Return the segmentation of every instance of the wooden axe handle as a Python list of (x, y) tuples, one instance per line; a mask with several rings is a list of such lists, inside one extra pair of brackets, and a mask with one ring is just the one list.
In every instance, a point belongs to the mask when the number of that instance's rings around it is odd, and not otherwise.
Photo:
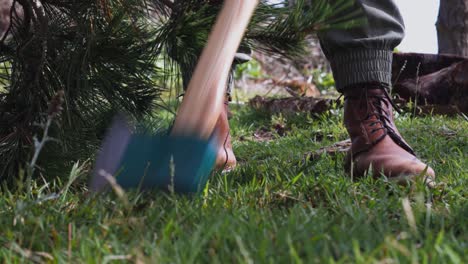
[(198, 136), (202, 139), (208, 139), (211, 135), (221, 111), (225, 98), (226, 87), (229, 71), (235, 55), (251, 17), (258, 3), (258, 0), (226, 0), (209, 37), (206, 45), (199, 60), (180, 107), (171, 133), (173, 135), (181, 135)]

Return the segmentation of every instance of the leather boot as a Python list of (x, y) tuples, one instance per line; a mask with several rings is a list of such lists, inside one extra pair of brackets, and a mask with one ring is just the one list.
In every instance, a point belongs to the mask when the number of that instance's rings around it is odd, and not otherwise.
[(228, 100), (226, 100), (223, 110), (220, 115), (216, 124), (215, 129), (217, 133), (218, 139), (218, 152), (215, 166), (217, 170), (228, 171), (234, 169), (237, 164), (236, 158), (233, 151), (232, 147), (228, 117), (229, 113), (228, 108)]
[(433, 187), (434, 185), (435, 174), (434, 170), (416, 158), (414, 151), (401, 136), (394, 123), (393, 108), (394, 106), (388, 93), (383, 85), (377, 84), (370, 84), (359, 87), (351, 87), (344, 92), (345, 99), (344, 112), (344, 124), (350, 136), (352, 143), (351, 149), (348, 153), (346, 160), (345, 167), (346, 171), (356, 177), (366, 175), (371, 167), (374, 177), (385, 175), (389, 180), (394, 180), (400, 183), (406, 183), (416, 177), (421, 176), (427, 185)]

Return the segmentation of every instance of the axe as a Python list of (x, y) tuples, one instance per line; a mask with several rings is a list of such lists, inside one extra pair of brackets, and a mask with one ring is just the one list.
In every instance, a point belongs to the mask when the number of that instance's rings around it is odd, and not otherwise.
[(116, 117), (104, 140), (96, 161), (90, 185), (91, 191), (103, 191), (110, 182), (115, 182), (123, 188), (139, 188), (146, 189), (153, 188), (166, 189), (170, 188), (179, 193), (196, 193), (204, 188), (215, 163), (217, 151), (215, 124), (221, 112), (225, 94), (225, 89), (230, 68), (236, 52), (253, 13), (259, 0), (226, 0), (209, 37), (195, 70), (177, 114), (173, 128), (168, 135), (141, 133), (135, 133), (123, 116)]

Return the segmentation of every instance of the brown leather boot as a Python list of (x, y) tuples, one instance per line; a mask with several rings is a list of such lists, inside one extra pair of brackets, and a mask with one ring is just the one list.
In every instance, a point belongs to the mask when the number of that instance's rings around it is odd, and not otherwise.
[(379, 84), (369, 84), (361, 87), (351, 87), (344, 92), (345, 99), (344, 112), (344, 123), (352, 141), (352, 146), (347, 156), (345, 166), (346, 171), (357, 177), (364, 175), (372, 168), (373, 176), (376, 177), (383, 175), (400, 183), (405, 183), (409, 180), (413, 180), (416, 176), (421, 176), (428, 186), (434, 186), (435, 172), (424, 163), (417, 159), (413, 150), (405, 141), (400, 134), (395, 126), (392, 106), (394, 106), (389, 95), (383, 86)]
[(217, 170), (229, 171), (235, 168), (237, 163), (236, 158), (233, 151), (231, 141), (230, 131), (228, 119), (228, 100), (226, 100), (224, 107), (222, 111), (215, 127), (215, 131), (217, 131), (218, 141), (218, 152), (215, 166)]

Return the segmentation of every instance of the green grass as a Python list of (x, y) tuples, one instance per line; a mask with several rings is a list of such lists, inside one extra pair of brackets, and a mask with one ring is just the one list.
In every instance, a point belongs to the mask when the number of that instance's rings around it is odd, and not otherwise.
[[(230, 174), (214, 174), (204, 192), (195, 197), (179, 196), (156, 191), (142, 194), (132, 193), (93, 196), (86, 192), (87, 171), (91, 165), (87, 163), (80, 163), (65, 180), (46, 183), (40, 180), (11, 193), (4, 188), (0, 195), (0, 257), (3, 262), (26, 262), (32, 260), (49, 262), (100, 263), (120, 259), (130, 263), (141, 261), (145, 263), (350, 263), (467, 263), (468, 229), (467, 183), (468, 173), (468, 122), (461, 118), (432, 117), (416, 118), (400, 116), (397, 123), (403, 135), (416, 150), (419, 156), (436, 169), (439, 181), (445, 183), (434, 190), (427, 189), (420, 183), (410, 187), (397, 186), (380, 179), (365, 178), (353, 181), (343, 173), (343, 155), (322, 157), (312, 162), (304, 162), (304, 154), (347, 138), (346, 132), (341, 122), (341, 113), (312, 118), (304, 115), (275, 117), (253, 112), (247, 108), (237, 108), (231, 122), (235, 142), (234, 146), (241, 166)], [(288, 131), (286, 135), (267, 142), (256, 142), (252, 135), (260, 127), (272, 130), (277, 123), (284, 125)]]

